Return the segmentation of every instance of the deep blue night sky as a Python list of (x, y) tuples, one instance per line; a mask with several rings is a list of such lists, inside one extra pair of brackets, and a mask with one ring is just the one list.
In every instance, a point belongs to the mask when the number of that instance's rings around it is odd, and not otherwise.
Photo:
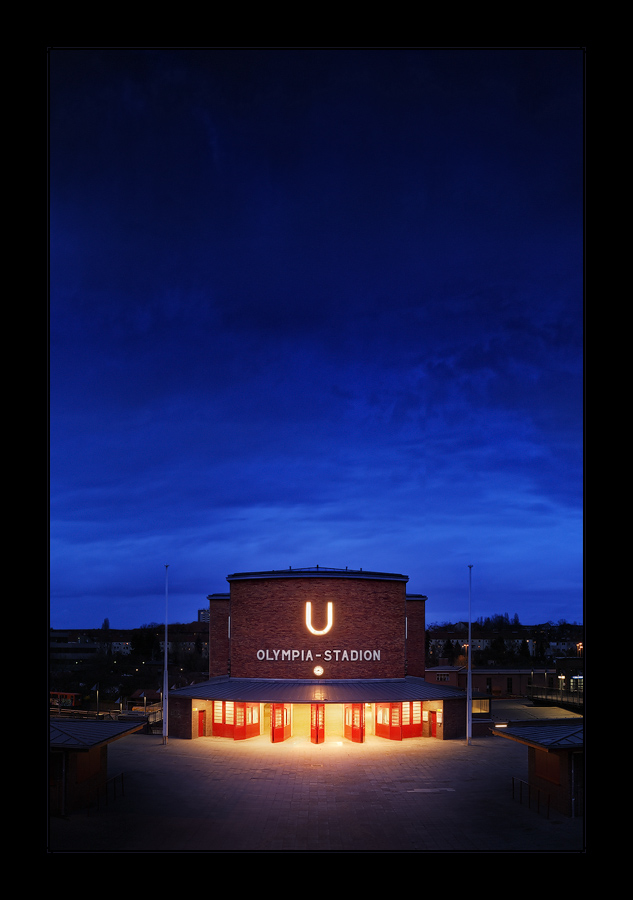
[(465, 620), (468, 614), (468, 564), (473, 564), (472, 616), (517, 613), (522, 623), (583, 619), (583, 51), (575, 49), (306, 49), (53, 49), (50, 54), (50, 626), (128, 628), (165, 620), (165, 564), (169, 564), (169, 620), (194, 621), (208, 594), (228, 590), (227, 573), (311, 565), (404, 572), (410, 592), (428, 594), (427, 621)]

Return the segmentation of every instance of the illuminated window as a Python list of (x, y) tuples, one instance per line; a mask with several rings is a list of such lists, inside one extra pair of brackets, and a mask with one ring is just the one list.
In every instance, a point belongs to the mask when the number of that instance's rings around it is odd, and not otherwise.
[(408, 702), (404, 702), (402, 710), (402, 725), (410, 725), (410, 705)]
[(226, 724), (234, 724), (234, 701), (226, 701), (226, 716), (225, 720)]
[(412, 712), (412, 718), (413, 724), (419, 724), (421, 721), (421, 701), (413, 701), (412, 706), (413, 707)]

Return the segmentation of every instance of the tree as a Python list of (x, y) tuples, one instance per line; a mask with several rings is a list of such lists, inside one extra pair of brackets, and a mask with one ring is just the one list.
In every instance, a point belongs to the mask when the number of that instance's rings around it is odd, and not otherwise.
[(491, 641), (490, 648), (490, 655), (496, 664), (501, 663), (506, 659), (506, 648), (505, 643), (502, 637), (498, 636)]
[(132, 652), (147, 659), (153, 659), (158, 658), (160, 650), (160, 642), (158, 633), (159, 625), (155, 623), (149, 625), (145, 625), (140, 628), (133, 630), (131, 636)]
[(524, 639), (519, 646), (518, 655), (520, 662), (527, 662), (530, 658), (530, 654), (528, 642)]

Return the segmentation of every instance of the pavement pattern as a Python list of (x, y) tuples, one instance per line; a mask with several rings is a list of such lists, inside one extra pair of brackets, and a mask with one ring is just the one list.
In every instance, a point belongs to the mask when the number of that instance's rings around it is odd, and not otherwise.
[(584, 818), (570, 819), (551, 810), (549, 817), (512, 797), (512, 777), (527, 781), (527, 747), (494, 736), (443, 742), (426, 738), (395, 742), (370, 736), (362, 745), (339, 739), (315, 745), (301, 736), (276, 745), (264, 736), (242, 742), (209, 737), (190, 741), (136, 733), (108, 745), (108, 776), (124, 773), (124, 795), (92, 809), (48, 820), (48, 852), (53, 853), (470, 853), (585, 853)]

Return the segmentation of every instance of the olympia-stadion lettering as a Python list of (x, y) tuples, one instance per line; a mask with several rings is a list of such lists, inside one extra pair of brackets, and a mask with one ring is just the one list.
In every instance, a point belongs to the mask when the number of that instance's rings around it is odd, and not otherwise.
[[(318, 658), (327, 661), (367, 661), (380, 660), (380, 650), (358, 649), (354, 650), (328, 649), (320, 653), (314, 653), (310, 650), (282, 649), (259, 649), (256, 654), (258, 660), (280, 661), (313, 661)], [(306, 602), (305, 609), (305, 620), (307, 628), (312, 634), (321, 636), (327, 634), (333, 626), (333, 602), (327, 602), (327, 623), (324, 629), (318, 630), (312, 624), (311, 602)]]
[(317, 658), (327, 661), (351, 661), (380, 660), (380, 650), (364, 650), (328, 649), (320, 653), (314, 653), (310, 650), (282, 649), (259, 649), (256, 654), (258, 660), (281, 661), (292, 661), (296, 660), (307, 661), (313, 661)]

